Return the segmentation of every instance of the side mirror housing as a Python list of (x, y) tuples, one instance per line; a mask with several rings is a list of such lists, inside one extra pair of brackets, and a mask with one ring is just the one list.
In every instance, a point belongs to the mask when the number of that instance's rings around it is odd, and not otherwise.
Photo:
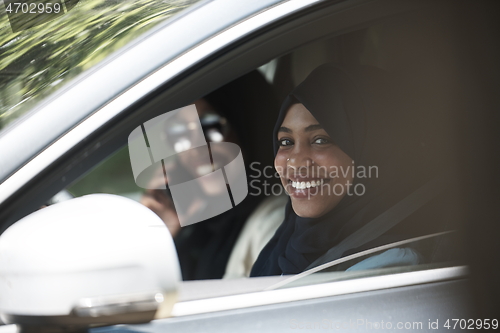
[(0, 237), (0, 314), (3, 322), (18, 324), (27, 329), (35, 327), (84, 329), (91, 326), (147, 322), (155, 318), (168, 316), (176, 300), (177, 290), (181, 277), (178, 259), (171, 235), (161, 219), (146, 207), (132, 200), (118, 196), (105, 194), (94, 194), (59, 203), (39, 210), (27, 216), (7, 229)]

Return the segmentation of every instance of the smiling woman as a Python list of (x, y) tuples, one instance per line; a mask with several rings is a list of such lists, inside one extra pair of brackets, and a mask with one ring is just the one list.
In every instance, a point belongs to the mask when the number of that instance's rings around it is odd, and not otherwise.
[(341, 173), (341, 177), (336, 178), (329, 170), (339, 169), (348, 170), (354, 161), (336, 144), (303, 104), (294, 104), (289, 109), (278, 132), (279, 149), (276, 155), (275, 164), (276, 169), (281, 171), (280, 176), (283, 185), (291, 196), (292, 206), (298, 216), (315, 218), (323, 215), (334, 208), (346, 194), (353, 179), (351, 172)]
[[(437, 185), (436, 178), (442, 171), (439, 161), (429, 162), (428, 153), (418, 140), (417, 129), (398, 104), (393, 81), (384, 71), (362, 66), (348, 70), (327, 63), (314, 70), (286, 99), (281, 109), (275, 129), (275, 167), (290, 198), (282, 225), (260, 254), (252, 270), (252, 276), (290, 274), (296, 274), (313, 267), (328, 253), (328, 261), (333, 260), (374, 247), (443, 230), (442, 223), (435, 223), (435, 205), (446, 186)], [(377, 268), (430, 263), (434, 250), (406, 247), (390, 250), (357, 265), (351, 269)], [(414, 212), (399, 220), (393, 215), (376, 225), (372, 222), (406, 197), (422, 189), (424, 184), (431, 189), (421, 198), (423, 203)], [(361, 172), (375, 167), (377, 172)]]

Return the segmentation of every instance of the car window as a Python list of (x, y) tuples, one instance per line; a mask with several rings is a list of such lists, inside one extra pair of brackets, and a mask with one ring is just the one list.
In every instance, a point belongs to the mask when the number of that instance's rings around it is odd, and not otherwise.
[(139, 1), (120, 1), (80, 0), (70, 10), (66, 7), (66, 13), (35, 27), (13, 31), (6, 11), (0, 12), (0, 130), (32, 108), (41, 100), (63, 86), (72, 78), (101, 61), (109, 55), (166, 19), (197, 2), (199, 0)]
[[(318, 67), (333, 64), (348, 73), (347, 84), (351, 78), (362, 77), (369, 78), (358, 87), (369, 93), (347, 103), (380, 103), (363, 109), (370, 115), (368, 123), (356, 122), (352, 130), (360, 132), (359, 137), (376, 134), (374, 138), (381, 146), (375, 150), (380, 165), (365, 165), (373, 174), (356, 173), (356, 178), (367, 178), (366, 182), (356, 185), (382, 186), (380, 192), (354, 211), (346, 213), (356, 219), (366, 213), (359, 223), (365, 224), (389, 212), (402, 201), (423, 201), (391, 226), (383, 226), (393, 232), (350, 247), (340, 257), (365, 254), (330, 267), (339, 271), (325, 273), (324, 269), (312, 275), (308, 275), (289, 285), (314, 283), (317, 275), (341, 279), (433, 268), (461, 264), (460, 231), (448, 209), (454, 204), (450, 193), (454, 181), (440, 182), (455, 172), (449, 168), (449, 159), (440, 153), (450, 145), (448, 110), (442, 105), (444, 97), (439, 95), (439, 84), (428, 82), (430, 76), (446, 81), (445, 73), (434, 70), (444, 61), (432, 48), (450, 32), (444, 22), (440, 27), (431, 14), (420, 13), (407, 15), (407, 20), (395, 19), (386, 20), (352, 32), (314, 42), (274, 59), (239, 78), (192, 102), (197, 106), (206, 141), (210, 143), (230, 139), (242, 148), (247, 175), (248, 197), (241, 206), (210, 219), (187, 226), (180, 226), (179, 215), (186, 214), (190, 207), (176, 210), (173, 197), (169, 191), (144, 189), (137, 185), (129, 161), (129, 147), (125, 147), (67, 189), (75, 196), (102, 192), (123, 195), (143, 203), (163, 219), (174, 236), (185, 280), (243, 278), (252, 275), (252, 268), (260, 256), (274, 255), (272, 250), (263, 248), (277, 235), (290, 209), (290, 198), (281, 181), (272, 145), (292, 146), (292, 138), (277, 139), (273, 135), (273, 129), (279, 116), (280, 106), (290, 93), (310, 76)], [(321, 256), (291, 251), (290, 257), (305, 258), (308, 263), (295, 270), (293, 262), (279, 274), (269, 271), (255, 276), (296, 274), (306, 269)], [(430, 198), (410, 198), (429, 181), (439, 188)], [(325, 229), (324, 233), (330, 237), (360, 229), (346, 220), (345, 229)], [(176, 160), (187, 172), (198, 173), (205, 166), (183, 161)], [(312, 188), (320, 184), (289, 180), (293, 188)], [(406, 244), (369, 253), (367, 251), (398, 242)], [(160, 168), (149, 176), (151, 181), (156, 177), (165, 182), (164, 175)], [(286, 257), (289, 250), (285, 244), (275, 259)], [(359, 196), (363, 197), (363, 187), (353, 187)], [(429, 162), (422, 168), (420, 162), (414, 162), (417, 157)], [(381, 185), (377, 178), (390, 169), (391, 175), (385, 174)], [(385, 126), (392, 131), (392, 136), (381, 130)], [(319, 123), (328, 123), (328, 117), (317, 119)], [(391, 115), (379, 106), (395, 110)], [(413, 156), (407, 155), (409, 145), (414, 151)], [(167, 137), (172, 127), (163, 127)], [(393, 147), (393, 152), (384, 151), (384, 147)], [(422, 39), (421, 32), (430, 38)], [(441, 52), (452, 52), (444, 47)], [(333, 142), (340, 147), (343, 142)], [(300, 242), (300, 237), (290, 240)], [(336, 257), (325, 262), (340, 259)], [(404, 167), (409, 173), (403, 174)]]

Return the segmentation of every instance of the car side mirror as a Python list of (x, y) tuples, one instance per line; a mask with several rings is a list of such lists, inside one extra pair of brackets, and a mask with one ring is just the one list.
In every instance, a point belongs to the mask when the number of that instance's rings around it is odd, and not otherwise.
[(25, 330), (44, 327), (52, 330), (79, 330), (93, 326), (147, 322), (155, 318), (168, 316), (176, 300), (177, 290), (181, 277), (177, 254), (170, 233), (161, 219), (145, 206), (124, 197), (106, 194), (93, 194), (62, 202), (39, 210), (25, 217), (7, 229), (0, 237), (0, 314), (3, 322), (19, 324)]

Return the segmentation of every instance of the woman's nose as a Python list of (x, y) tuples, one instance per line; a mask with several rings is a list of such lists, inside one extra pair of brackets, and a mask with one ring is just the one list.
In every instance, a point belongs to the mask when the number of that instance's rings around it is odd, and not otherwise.
[(287, 159), (287, 166), (293, 169), (297, 169), (303, 167), (308, 167), (312, 165), (312, 159), (310, 156), (309, 152), (305, 149), (299, 147), (295, 148), (294, 146), (294, 148), (290, 153)]

